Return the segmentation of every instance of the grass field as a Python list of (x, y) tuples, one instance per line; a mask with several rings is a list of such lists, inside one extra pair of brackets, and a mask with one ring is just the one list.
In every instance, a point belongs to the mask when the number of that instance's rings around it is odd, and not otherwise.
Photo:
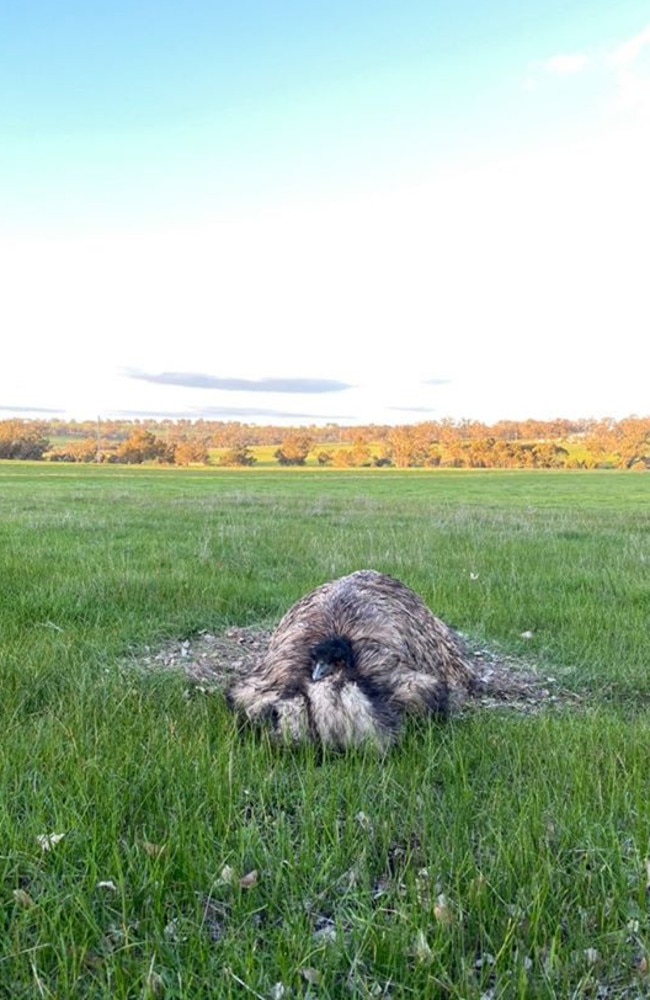
[[(612, 472), (181, 470), (0, 463), (0, 998), (111, 998), (295, 997), (622, 998), (650, 997), (650, 797), (648, 793), (650, 750), (650, 475)], [(273, 748), (263, 737), (238, 732), (220, 697), (193, 691), (184, 677), (138, 669), (138, 656), (168, 640), (235, 624), (272, 624), (298, 596), (324, 580), (366, 565), (397, 575), (421, 594), (435, 613), (479, 643), (531, 660), (575, 695), (535, 715), (484, 710), (439, 726), (414, 725), (383, 761), (365, 750), (343, 755)]]

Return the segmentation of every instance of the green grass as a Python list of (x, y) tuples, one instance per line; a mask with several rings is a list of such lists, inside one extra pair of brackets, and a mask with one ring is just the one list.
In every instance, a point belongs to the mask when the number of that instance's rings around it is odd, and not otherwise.
[[(642, 962), (650, 949), (650, 909), (645, 860), (650, 854), (649, 725), (650, 477), (638, 473), (194, 470), (63, 467), (1, 463), (0, 468), (0, 727), (0, 997), (131, 998), (270, 997), (279, 982), (292, 997), (644, 997), (650, 990)], [(321, 757), (314, 749), (278, 750), (260, 736), (239, 732), (220, 699), (192, 691), (182, 677), (146, 674), (135, 665), (146, 646), (230, 624), (272, 623), (301, 594), (324, 580), (365, 565), (393, 573), (420, 592), (435, 612), (477, 641), (532, 659), (580, 695), (580, 701), (530, 717), (484, 711), (441, 726), (413, 726), (383, 761), (366, 752)], [(49, 852), (41, 850), (37, 836), (65, 833)], [(238, 880), (255, 869), (257, 884), (240, 889)]]

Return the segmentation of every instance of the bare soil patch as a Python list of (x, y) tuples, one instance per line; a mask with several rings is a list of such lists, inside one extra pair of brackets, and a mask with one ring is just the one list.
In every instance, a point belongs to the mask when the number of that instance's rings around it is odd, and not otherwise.
[[(165, 670), (180, 671), (204, 692), (221, 692), (237, 679), (248, 674), (265, 654), (272, 632), (270, 628), (251, 627), (231, 627), (220, 633), (201, 632), (191, 639), (171, 641), (157, 649), (147, 648), (136, 662), (147, 670)], [(470, 660), (475, 678), (471, 689), (456, 698), (456, 707), (466, 710), (476, 707), (491, 709), (508, 708), (527, 715), (557, 702), (576, 701), (577, 695), (562, 689), (556, 678), (539, 671), (530, 662), (504, 655), (490, 648), (470, 649)]]

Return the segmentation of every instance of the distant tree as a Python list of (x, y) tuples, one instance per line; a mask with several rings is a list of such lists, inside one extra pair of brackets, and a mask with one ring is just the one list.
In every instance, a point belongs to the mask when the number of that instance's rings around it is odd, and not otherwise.
[(467, 452), (463, 441), (456, 439), (450, 439), (446, 442), (441, 465), (445, 468), (461, 468), (467, 466)]
[(354, 458), (351, 448), (336, 448), (332, 454), (332, 464), (338, 468), (351, 468), (354, 464)]
[(520, 436), (520, 430), (518, 425), (515, 421), (505, 420), (501, 420), (492, 426), (491, 430), (494, 437), (501, 440), (510, 441), (516, 441)]
[(279, 464), (287, 466), (303, 466), (305, 463), (313, 442), (311, 435), (303, 431), (297, 430), (286, 434), (281, 443), (281, 446), (274, 453), (274, 457), (278, 460)]
[(428, 467), (439, 467), (442, 460), (442, 454), (439, 448), (435, 445), (431, 445), (428, 449), (423, 463)]
[(363, 435), (360, 435), (355, 438), (351, 451), (351, 465), (356, 467), (371, 466), (371, 450)]
[(489, 468), (493, 463), (494, 446), (495, 442), (494, 438), (480, 438), (470, 442), (467, 451), (467, 460), (469, 465), (474, 468)]
[(534, 444), (529, 442), (522, 443), (518, 442), (512, 447), (513, 466), (520, 468), (533, 468), (535, 465)]
[(174, 460), (174, 448), (161, 439), (156, 437), (153, 432), (142, 427), (138, 427), (116, 450), (113, 461), (123, 464), (141, 464), (147, 461), (154, 461), (170, 465)]
[(551, 441), (543, 441), (533, 446), (533, 461), (536, 468), (559, 468), (564, 467), (569, 452), (564, 448), (555, 444)]
[(617, 426), (617, 435), (616, 450), (618, 458), (618, 465), (625, 468), (650, 468), (650, 418), (629, 417), (620, 421)]
[[(448, 418), (400, 427), (374, 424), (354, 428), (334, 425), (285, 428), (228, 422), (196, 420), (101, 420), (101, 441), (97, 441), (100, 429), (98, 420), (68, 421), (58, 418), (46, 421), (13, 419), (0, 421), (0, 458), (45, 458), (53, 461), (172, 462), (187, 464), (206, 461), (208, 446), (234, 450), (224, 463), (240, 464), (237, 449), (250, 464), (252, 446), (276, 447), (275, 458), (283, 465), (303, 465), (313, 447), (319, 465), (336, 464), (340, 466), (380, 465), (505, 468), (510, 467), (650, 468), (650, 417), (631, 416), (622, 420), (606, 419), (500, 421), (490, 426), (474, 421)], [(48, 438), (67, 442), (49, 451)]]
[(249, 467), (255, 464), (257, 460), (251, 450), (246, 445), (237, 445), (226, 450), (220, 459), (220, 465), (225, 466), (230, 466)]
[(173, 460), (176, 465), (185, 466), (196, 464), (207, 464), (209, 460), (209, 454), (206, 444), (201, 440), (184, 439), (176, 441), (173, 446)]
[(402, 425), (392, 429), (387, 439), (387, 453), (396, 467), (408, 467), (421, 465), (425, 463), (430, 445), (430, 440), (426, 425)]
[(605, 460), (613, 460), (617, 444), (616, 423), (610, 418), (592, 422), (583, 439), (584, 447), (589, 456), (591, 464), (597, 464)]
[(77, 462), (86, 463), (104, 460), (104, 449), (101, 442), (99, 442), (94, 438), (87, 438), (80, 441), (73, 441), (54, 449), (52, 449), (46, 457), (51, 461), (56, 462)]
[(41, 423), (23, 420), (13, 419), (11, 420), (0, 421), (0, 458), (7, 459), (32, 460), (41, 460), (51, 444), (45, 435), (45, 428)]

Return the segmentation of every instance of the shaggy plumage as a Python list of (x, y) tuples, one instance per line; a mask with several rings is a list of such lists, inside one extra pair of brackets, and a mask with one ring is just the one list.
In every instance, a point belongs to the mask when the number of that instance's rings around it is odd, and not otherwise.
[(370, 741), (383, 748), (395, 739), (404, 713), (446, 716), (451, 688), (468, 689), (473, 674), (457, 635), (430, 612), (418, 595), (398, 580), (372, 570), (362, 570), (319, 586), (288, 610), (273, 633), (266, 656), (249, 675), (235, 684), (227, 693), (228, 704), (251, 722), (267, 722), (275, 733), (288, 742), (310, 739), (341, 748)]

